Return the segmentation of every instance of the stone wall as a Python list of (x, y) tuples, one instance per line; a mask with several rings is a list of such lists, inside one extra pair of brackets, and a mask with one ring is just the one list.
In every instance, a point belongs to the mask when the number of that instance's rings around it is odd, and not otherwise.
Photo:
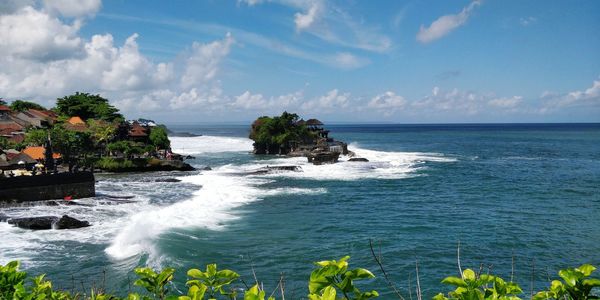
[(89, 172), (81, 172), (77, 173), (64, 173), (52, 175), (22, 176), (10, 178), (0, 178), (0, 202), (21, 202), (56, 199), (62, 199), (69, 196), (75, 199), (95, 196), (95, 181), (93, 173)]

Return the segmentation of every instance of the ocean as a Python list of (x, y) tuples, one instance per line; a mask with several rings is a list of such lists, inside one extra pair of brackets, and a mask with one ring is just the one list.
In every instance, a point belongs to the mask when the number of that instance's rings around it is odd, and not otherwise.
[[(30, 274), (45, 273), (59, 288), (80, 290), (104, 285), (109, 291), (129, 291), (135, 276), (131, 270), (142, 265), (177, 268), (173, 289), (185, 291), (186, 269), (203, 267), (210, 262), (237, 271), (247, 283), (253, 282), (253, 269), (267, 291), (274, 289), (283, 273), (288, 298), (304, 298), (307, 293), (307, 281), (315, 261), (351, 256), (350, 266), (369, 268), (378, 278), (358, 284), (361, 289), (377, 289), (384, 300), (394, 298), (370, 252), (369, 241), (373, 242), (375, 252), (381, 255), (385, 269), (405, 297), (415, 297), (416, 263), (424, 299), (451, 289), (439, 282), (447, 276), (458, 275), (457, 248), (460, 244), (460, 266), (494, 273), (519, 282), (525, 293), (545, 288), (559, 269), (589, 263), (600, 267), (600, 124), (465, 124), (461, 125), (330, 125), (331, 136), (349, 143), (349, 149), (370, 162), (349, 162), (343, 156), (338, 164), (315, 166), (308, 164), (305, 159), (252, 155), (247, 125), (171, 125), (171, 131), (203, 134), (197, 137), (171, 137), (173, 151), (196, 157), (188, 161), (199, 171), (97, 175), (97, 198), (77, 200), (81, 205), (41, 206), (0, 209), (0, 213), (12, 216), (68, 215), (92, 222), (92, 227), (75, 230), (27, 231), (0, 222), (0, 265), (18, 259)], [(260, 175), (247, 175), (262, 166), (300, 165), (301, 172), (278, 172)], [(114, 201), (116, 197), (131, 197), (130, 201)], [(163, 182), (173, 177), (182, 182)]]

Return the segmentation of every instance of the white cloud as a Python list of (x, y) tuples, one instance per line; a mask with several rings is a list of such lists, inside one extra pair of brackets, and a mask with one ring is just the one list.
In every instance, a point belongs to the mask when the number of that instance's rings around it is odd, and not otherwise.
[(191, 53), (185, 63), (185, 69), (181, 81), (181, 87), (188, 88), (196, 84), (212, 80), (215, 76), (218, 70), (218, 67), (222, 59), (228, 55), (232, 44), (234, 43), (234, 39), (229, 32), (223, 41), (217, 41), (207, 44), (193, 43)]
[(356, 56), (350, 53), (342, 52), (343, 53), (338, 53), (334, 56), (332, 60), (328, 60), (330, 64), (336, 67), (343, 69), (353, 69), (361, 67), (369, 63), (369, 61), (365, 59)]
[(368, 102), (367, 107), (376, 109), (385, 110), (393, 110), (401, 108), (405, 106), (406, 100), (402, 96), (398, 95), (391, 91), (387, 91), (387, 92), (377, 95)]
[(537, 22), (537, 18), (530, 16), (528, 17), (523, 17), (519, 19), (519, 24), (523, 26), (528, 26)]
[(78, 21), (70, 25), (62, 23), (59, 19), (37, 10), (30, 6), (26, 6), (11, 14), (0, 15), (0, 55), (7, 57), (12, 57), (39, 60), (55, 60), (75, 56), (81, 51), (82, 40), (77, 36), (80, 25)]
[(236, 107), (247, 109), (259, 109), (263, 108), (267, 105), (267, 101), (265, 99), (262, 94), (251, 94), (248, 90), (242, 94), (236, 97), (235, 96), (235, 101), (232, 105)]
[(573, 107), (600, 107), (600, 79), (596, 79), (592, 84), (592, 86), (582, 91), (577, 90), (566, 94), (560, 94), (548, 92), (544, 92), (540, 97), (543, 102), (541, 110), (544, 113), (562, 108)]
[(301, 13), (299, 12), (295, 14), (294, 19), (295, 24), (298, 31), (301, 31), (309, 28), (315, 21), (317, 17), (317, 15), (320, 11), (321, 10), (319, 2), (314, 2), (310, 7), (306, 13)]
[(319, 112), (337, 110), (344, 109), (349, 107), (350, 93), (340, 93), (337, 89), (333, 89), (324, 95), (316, 99), (311, 100), (303, 103), (301, 107), (304, 110), (310, 112)]
[(416, 37), (417, 40), (422, 43), (429, 43), (442, 37), (448, 34), (455, 29), (465, 24), (472, 12), (476, 7), (480, 5), (480, 0), (476, 0), (472, 2), (459, 13), (457, 14), (453, 14), (445, 15), (432, 22), (430, 26), (428, 27), (421, 25)]
[(51, 12), (57, 12), (62, 15), (66, 17), (80, 17), (93, 15), (98, 12), (101, 7), (101, 0), (43, 0), (45, 7)]
[(79, 36), (79, 22), (70, 25), (52, 15), (43, 8), (36, 9), (30, 6), (26, 6), (11, 13), (0, 15), (0, 95), (8, 99), (23, 98), (45, 101), (78, 91), (99, 93), (110, 99), (126, 113), (135, 113), (139, 111), (180, 110), (208, 105), (207, 110), (218, 109), (218, 103), (223, 97), (217, 75), (221, 62), (228, 54), (233, 43), (233, 36), (227, 35), (221, 40), (205, 44), (195, 43), (175, 61), (154, 63), (140, 52), (137, 42), (138, 35), (134, 34), (127, 39), (122, 46), (116, 46), (111, 34), (94, 35), (87, 41)]
[(494, 107), (510, 109), (508, 108), (514, 108), (521, 104), (523, 98), (520, 96), (511, 96), (513, 97), (508, 97), (496, 98), (488, 101), (489, 105)]

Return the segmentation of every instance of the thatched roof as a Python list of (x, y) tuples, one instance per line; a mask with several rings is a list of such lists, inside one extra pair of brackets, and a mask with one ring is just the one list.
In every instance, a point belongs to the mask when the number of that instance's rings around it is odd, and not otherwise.
[(312, 118), (314, 119), (310, 119), (306, 121), (305, 125), (310, 126), (318, 126), (325, 125), (320, 121), (319, 120)]

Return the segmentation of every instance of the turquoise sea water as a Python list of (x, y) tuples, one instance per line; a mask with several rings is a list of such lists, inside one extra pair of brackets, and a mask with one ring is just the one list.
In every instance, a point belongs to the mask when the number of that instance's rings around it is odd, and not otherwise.
[[(371, 161), (366, 163), (341, 162), (335, 165), (309, 166), (304, 159), (252, 155), (247, 126), (173, 125), (172, 130), (204, 134), (194, 138), (172, 138), (174, 150), (196, 156), (189, 162), (198, 167), (211, 166), (213, 170), (181, 173), (98, 175), (97, 198), (80, 201), (91, 206), (67, 206), (1, 209), (3, 213), (12, 216), (66, 214), (92, 221), (93, 226), (82, 230), (31, 232), (0, 223), (0, 263), (19, 258), (32, 273), (44, 272), (62, 287), (79, 289), (106, 281), (108, 289), (127, 289), (133, 275), (130, 270), (136, 266), (148, 264), (155, 267), (177, 267), (176, 288), (184, 290), (185, 270), (215, 262), (224, 268), (233, 268), (251, 282), (251, 265), (267, 290), (275, 288), (281, 272), (285, 274), (287, 290), (293, 298), (302, 298), (307, 293), (306, 283), (314, 261), (351, 255), (351, 265), (369, 268), (379, 277), (366, 286), (379, 290), (384, 299), (393, 298), (369, 250), (369, 239), (373, 240), (383, 257), (385, 268), (407, 297), (409, 280), (415, 289), (415, 261), (419, 264), (420, 283), (426, 298), (449, 289), (438, 282), (445, 277), (457, 274), (457, 245), (460, 241), (462, 267), (481, 268), (509, 277), (514, 258), (514, 276), (526, 292), (542, 289), (559, 268), (588, 263), (600, 265), (600, 124), (517, 124), (511, 125), (344, 125), (328, 126), (335, 138), (349, 142), (351, 150)], [(303, 171), (247, 176), (248, 172), (267, 165), (299, 165)], [(117, 204), (108, 195), (133, 196), (134, 203)], [(180, 178), (182, 183), (156, 182), (157, 178)]]

